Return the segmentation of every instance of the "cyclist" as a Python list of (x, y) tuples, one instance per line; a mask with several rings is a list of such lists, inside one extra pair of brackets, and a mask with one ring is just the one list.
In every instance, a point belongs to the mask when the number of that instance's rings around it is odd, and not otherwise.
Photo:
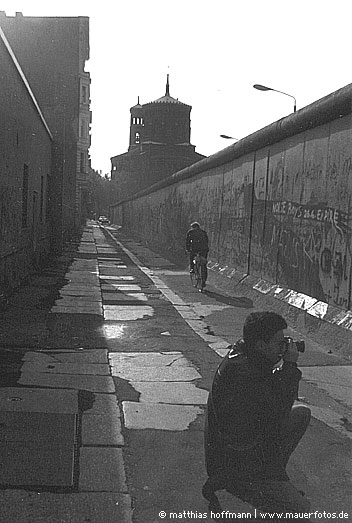
[(194, 272), (193, 263), (194, 257), (198, 254), (205, 259), (204, 266), (204, 286), (207, 279), (207, 267), (206, 263), (209, 250), (208, 241), (208, 236), (206, 232), (201, 228), (199, 222), (193, 222), (190, 227), (187, 233), (186, 238), (186, 252), (189, 253), (190, 268), (190, 272)]

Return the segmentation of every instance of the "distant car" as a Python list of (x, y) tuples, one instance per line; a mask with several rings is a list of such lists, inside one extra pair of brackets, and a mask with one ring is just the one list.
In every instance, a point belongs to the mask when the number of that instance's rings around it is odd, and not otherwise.
[(104, 216), (100, 216), (98, 220), (101, 225), (109, 225), (110, 223), (109, 219), (108, 218)]

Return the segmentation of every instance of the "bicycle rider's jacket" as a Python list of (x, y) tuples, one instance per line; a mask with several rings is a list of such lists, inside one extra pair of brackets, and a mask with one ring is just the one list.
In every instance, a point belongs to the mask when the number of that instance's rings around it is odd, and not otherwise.
[(205, 450), (208, 475), (225, 474), (230, 480), (251, 481), (265, 479), (285, 481), (288, 477), (280, 457), (280, 428), (287, 418), (298, 393), (298, 384), (302, 374), (295, 363), (284, 363), (281, 369), (273, 371), (272, 364), (259, 352), (252, 350), (246, 350), (243, 339), (234, 345), (218, 367), (209, 396), (205, 434)]
[(208, 242), (208, 237), (206, 232), (200, 228), (192, 228), (187, 232), (186, 239), (186, 251), (190, 252), (195, 254), (198, 253), (202, 256), (207, 257), (209, 249)]

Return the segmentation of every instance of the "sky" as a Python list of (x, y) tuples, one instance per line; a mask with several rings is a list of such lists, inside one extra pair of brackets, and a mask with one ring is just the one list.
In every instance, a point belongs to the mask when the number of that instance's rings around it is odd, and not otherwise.
[(10, 17), (21, 11), (24, 16), (88, 16), (90, 20), (90, 59), (85, 66), (91, 77), (91, 107), (92, 115), (90, 156), (92, 167), (105, 174), (110, 172), (110, 157), (127, 152), (129, 141), (130, 107), (136, 104), (139, 95), (141, 104), (153, 101), (165, 94), (166, 75), (170, 74), (170, 95), (191, 106), (191, 142), (199, 153), (208, 156), (234, 143), (219, 136), (223, 134), (240, 139), (293, 112), (294, 101), (291, 97), (272, 91), (263, 92), (254, 89), (253, 84), (262, 84), (296, 97), (298, 110), (352, 82), (350, 24), (352, 9), (350, 0), (182, 0), (61, 0), (55, 3), (44, 0), (2, 0), (0, 8)]

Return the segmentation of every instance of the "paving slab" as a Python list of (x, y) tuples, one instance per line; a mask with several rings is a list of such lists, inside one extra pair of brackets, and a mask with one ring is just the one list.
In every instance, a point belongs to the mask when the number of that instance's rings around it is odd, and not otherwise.
[[(166, 326), (164, 322), (160, 321), (156, 318), (154, 322), (152, 318), (148, 318), (148, 321), (114, 321), (112, 320), (104, 322), (104, 325), (98, 326), (95, 333), (104, 336), (108, 339), (107, 332), (111, 332), (111, 328), (116, 329), (116, 333), (121, 332), (119, 339), (127, 344), (132, 343), (131, 349), (134, 350), (133, 343), (140, 343), (142, 338), (143, 343), (147, 343), (148, 339), (153, 340), (153, 345), (159, 338), (160, 344), (167, 343), (165, 332), (169, 332), (170, 343), (172, 341), (173, 347), (179, 349), (189, 345), (191, 340), (196, 343), (201, 341), (199, 337), (185, 325), (182, 319), (173, 322)], [(212, 342), (219, 340), (212, 338)]]
[(143, 305), (139, 306), (107, 305), (103, 306), (105, 320), (126, 321), (134, 321), (139, 319), (143, 319), (154, 315), (154, 310), (152, 307)]
[(65, 306), (56, 305), (51, 308), (50, 313), (57, 314), (84, 314), (97, 315), (102, 316), (102, 308), (100, 304), (98, 305), (84, 307), (79, 305)]
[(82, 349), (80, 351), (76, 350), (56, 351), (50, 349), (50, 353), (40, 352), (27, 352), (22, 359), (22, 361), (57, 363), (67, 363), (71, 362), (76, 363), (88, 363), (103, 364), (108, 362), (107, 350), (103, 349), (94, 350), (94, 349)]
[(122, 450), (118, 448), (81, 447), (80, 452), (80, 466), (79, 491), (104, 492), (117, 492), (126, 493), (128, 492), (124, 467)]
[(116, 289), (122, 292), (130, 292), (134, 291), (139, 292), (141, 291), (141, 287), (139, 285), (133, 284), (116, 284), (114, 285)]
[[(120, 276), (116, 275), (114, 279), (118, 282), (135, 281), (135, 277), (133, 276)], [(103, 284), (102, 287), (103, 289)]]
[(88, 414), (84, 413), (82, 417), (82, 429), (81, 433), (82, 443), (83, 446), (124, 446), (124, 438), (121, 431), (122, 431), (120, 416), (114, 416), (111, 411), (107, 413), (95, 414)]
[(76, 291), (83, 291), (98, 292), (100, 288), (99, 282), (97, 278), (94, 283), (88, 285), (84, 283), (69, 283), (59, 289), (60, 292), (68, 290)]
[(85, 306), (94, 305), (97, 301), (101, 300), (101, 293), (99, 289), (99, 292), (89, 293), (85, 293), (85, 291), (77, 292), (71, 294), (65, 293), (61, 293), (59, 298), (55, 300), (55, 305), (66, 305), (66, 304), (70, 306), (75, 304), (81, 306)]
[(109, 266), (101, 266), (100, 264), (99, 269), (100, 277), (111, 276), (116, 276), (116, 275), (118, 272), (119, 267), (125, 264), (119, 264), (121, 265)]
[(172, 367), (190, 367), (191, 365), (181, 351), (172, 351), (164, 352), (160, 351), (155, 353), (145, 352), (134, 352), (118, 354), (120, 353), (109, 353), (109, 359), (112, 366), (118, 368), (153, 367)]
[(4, 443), (0, 442), (0, 485), (9, 487), (14, 486), (69, 487), (73, 487), (74, 467), (74, 446), (69, 444), (59, 443), (52, 444), (50, 442), (38, 444), (38, 442), (8, 442)]
[(28, 373), (23, 373), (18, 381), (18, 384), (29, 386), (70, 389), (81, 390), (85, 390), (93, 392), (108, 393), (113, 393), (115, 390), (113, 379), (109, 376), (70, 375), (68, 374), (55, 374), (32, 372), (26, 372)]
[(129, 293), (123, 294), (120, 292), (103, 292), (103, 305), (119, 305), (129, 303), (133, 303), (133, 304), (141, 302), (148, 302), (148, 297), (143, 293)]
[(172, 368), (168, 367), (141, 367), (133, 368), (125, 366), (125, 368), (113, 367), (112, 370), (112, 375), (124, 379), (124, 380), (142, 382), (140, 381), (159, 382), (167, 381), (174, 382), (186, 382), (201, 378), (201, 376), (194, 368), (188, 367), (176, 367)]
[(73, 271), (65, 274), (65, 278), (69, 280), (69, 284), (66, 286), (69, 287), (86, 281), (90, 282), (91, 280), (96, 286), (96, 284), (98, 280), (98, 270), (94, 270), (86, 269), (87, 270), (77, 271)]
[(84, 416), (91, 415), (99, 415), (103, 413), (109, 415), (114, 418), (120, 418), (120, 412), (119, 405), (117, 401), (117, 397), (113, 394), (105, 394), (95, 393), (93, 399), (93, 403), (90, 408), (84, 411)]
[(207, 403), (208, 395), (208, 391), (203, 389), (198, 388), (195, 384), (187, 382), (163, 382), (159, 383), (155, 382), (139, 382), (131, 381), (130, 384), (136, 391), (140, 393), (139, 402), (146, 403), (162, 403), (188, 405), (204, 405)]
[(77, 421), (77, 415), (72, 413), (54, 413), (32, 412), (14, 411), (12, 412), (0, 412), (0, 443), (9, 442), (36, 442), (56, 444), (63, 443), (69, 445), (74, 445), (76, 441)]
[(91, 363), (78, 363), (74, 362), (66, 363), (62, 363), (54, 362), (56, 363), (34, 362), (30, 361), (24, 363), (21, 369), (22, 373), (33, 373), (31, 372), (40, 373), (82, 375), (105, 376), (110, 376), (109, 364)]
[(190, 424), (196, 420), (198, 416), (204, 413), (204, 410), (197, 406), (147, 403), (141, 403), (126, 401), (122, 402), (126, 429), (135, 429), (139, 430), (146, 429), (150, 429), (174, 431), (183, 431), (188, 429)]
[(111, 254), (115, 254), (115, 256), (105, 256), (104, 253), (98, 253), (98, 262), (100, 268), (100, 266), (109, 265), (115, 265), (123, 263), (127, 262), (126, 261), (126, 257), (122, 257), (116, 256), (116, 250), (115, 253), (109, 253)]
[(45, 389), (36, 389), (17, 387), (11, 387), (7, 388), (0, 388), (0, 411), (13, 412), (21, 412), (70, 413), (74, 413), (78, 412), (78, 395), (77, 391), (67, 390)]
[(131, 500), (129, 495), (109, 492), (93, 493), (95, 492), (67, 494), (40, 492), (33, 492), (22, 490), (2, 490), (0, 494), (0, 521), (8, 523), (74, 523), (132, 523), (132, 515)]

